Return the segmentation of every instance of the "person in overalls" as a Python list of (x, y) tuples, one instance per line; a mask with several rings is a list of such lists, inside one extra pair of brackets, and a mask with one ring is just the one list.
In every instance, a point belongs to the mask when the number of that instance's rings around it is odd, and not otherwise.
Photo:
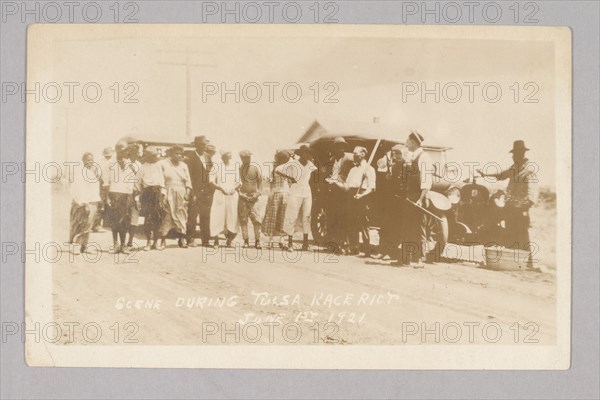
[[(417, 206), (425, 209), (429, 209), (429, 201), (428, 194), (432, 186), (434, 169), (430, 156), (423, 149), (421, 145), (424, 140), (423, 136), (417, 131), (413, 131), (409, 134), (406, 145), (408, 149), (412, 154), (412, 161), (405, 167), (406, 181), (407, 199), (412, 202)], [(402, 250), (399, 264), (407, 264), (417, 267), (422, 267), (427, 253), (427, 242), (428, 236), (427, 232), (431, 217), (417, 208), (409, 206), (404, 208), (404, 213), (403, 218), (405, 229), (405, 238), (402, 243)]]

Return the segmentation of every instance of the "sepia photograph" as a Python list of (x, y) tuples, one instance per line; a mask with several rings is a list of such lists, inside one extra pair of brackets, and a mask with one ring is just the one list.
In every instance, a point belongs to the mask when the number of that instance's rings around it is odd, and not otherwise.
[(568, 369), (570, 364), (571, 277), (571, 30), (559, 27), (350, 25), (34, 25), (29, 26), (27, 37), (27, 83), (5, 92), (12, 96), (26, 96), (26, 326), (26, 361), (34, 366), (418, 369)]

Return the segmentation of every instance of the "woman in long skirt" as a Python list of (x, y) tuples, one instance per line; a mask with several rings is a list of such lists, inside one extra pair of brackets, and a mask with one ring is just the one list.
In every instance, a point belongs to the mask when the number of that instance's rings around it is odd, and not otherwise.
[(215, 247), (218, 246), (218, 235), (224, 234), (226, 239), (226, 246), (230, 247), (233, 240), (237, 234), (239, 228), (238, 217), (238, 194), (237, 190), (240, 185), (240, 175), (238, 166), (232, 162), (232, 154), (229, 150), (222, 153), (222, 161), (216, 171), (213, 183), (215, 191), (211, 208), (210, 219), (210, 235), (215, 238)]
[(92, 153), (85, 153), (82, 158), (83, 167), (75, 170), (71, 186), (72, 204), (70, 214), (70, 234), (69, 243), (75, 244), (73, 251), (76, 255), (87, 251), (87, 247), (97, 211), (97, 206), (100, 200), (100, 173), (95, 167)]
[[(129, 230), (131, 221), (131, 209), (134, 201), (133, 196), (135, 181), (137, 173), (133, 165), (127, 157), (127, 146), (119, 142), (116, 147), (116, 152), (117, 156), (116, 161), (110, 168), (109, 179), (109, 189), (107, 201), (109, 222), (112, 230), (113, 242), (111, 252), (115, 254), (121, 252), (125, 254), (131, 253), (129, 249), (126, 245), (126, 235)], [(119, 239), (121, 244), (119, 245)]]
[[(269, 247), (273, 248), (273, 240), (275, 236), (282, 236), (286, 234), (283, 231), (284, 225), (286, 204), (289, 188), (288, 179), (277, 172), (284, 172), (284, 165), (289, 161), (290, 157), (289, 153), (285, 151), (277, 151), (275, 157), (274, 168), (269, 179), (270, 185), (270, 191), (267, 203), (265, 216), (262, 223), (262, 232), (269, 237)], [(285, 246), (280, 242), (280, 248)]]
[[(187, 164), (183, 162), (184, 149), (177, 144), (167, 151), (168, 158), (162, 161), (161, 164), (165, 181), (166, 197), (169, 212), (167, 216), (170, 223), (169, 230), (174, 230), (178, 239), (178, 245), (184, 248), (188, 247), (186, 239), (186, 228), (188, 213), (188, 205), (192, 189), (190, 176)], [(163, 230), (164, 235), (169, 232)], [(165, 241), (163, 237), (163, 246)]]
[(140, 193), (140, 202), (141, 206), (140, 213), (144, 218), (144, 229), (147, 239), (147, 243), (143, 250), (148, 250), (152, 249), (163, 250), (164, 248), (159, 241), (163, 236), (161, 229), (165, 216), (168, 211), (166, 203), (166, 192), (164, 176), (157, 149), (150, 145), (146, 150), (144, 156), (144, 164), (141, 165), (137, 183)]

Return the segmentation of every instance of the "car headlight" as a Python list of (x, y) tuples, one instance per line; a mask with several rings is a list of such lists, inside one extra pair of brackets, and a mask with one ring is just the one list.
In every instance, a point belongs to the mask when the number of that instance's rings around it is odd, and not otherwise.
[(457, 204), (459, 203), (461, 198), (460, 195), (460, 190), (457, 188), (452, 188), (447, 192), (447, 196), (451, 203), (452, 204)]

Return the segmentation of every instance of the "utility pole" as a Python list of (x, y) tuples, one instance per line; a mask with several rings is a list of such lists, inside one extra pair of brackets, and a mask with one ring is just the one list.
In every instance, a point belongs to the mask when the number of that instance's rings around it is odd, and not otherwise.
[(191, 122), (192, 106), (191, 102), (192, 84), (191, 73), (193, 67), (210, 68), (215, 68), (217, 64), (203, 64), (190, 62), (190, 54), (215, 54), (212, 52), (178, 51), (165, 50), (159, 52), (173, 54), (185, 54), (185, 62), (159, 62), (159, 64), (168, 65), (183, 66), (185, 67), (186, 81), (186, 136), (191, 139), (192, 135)]

